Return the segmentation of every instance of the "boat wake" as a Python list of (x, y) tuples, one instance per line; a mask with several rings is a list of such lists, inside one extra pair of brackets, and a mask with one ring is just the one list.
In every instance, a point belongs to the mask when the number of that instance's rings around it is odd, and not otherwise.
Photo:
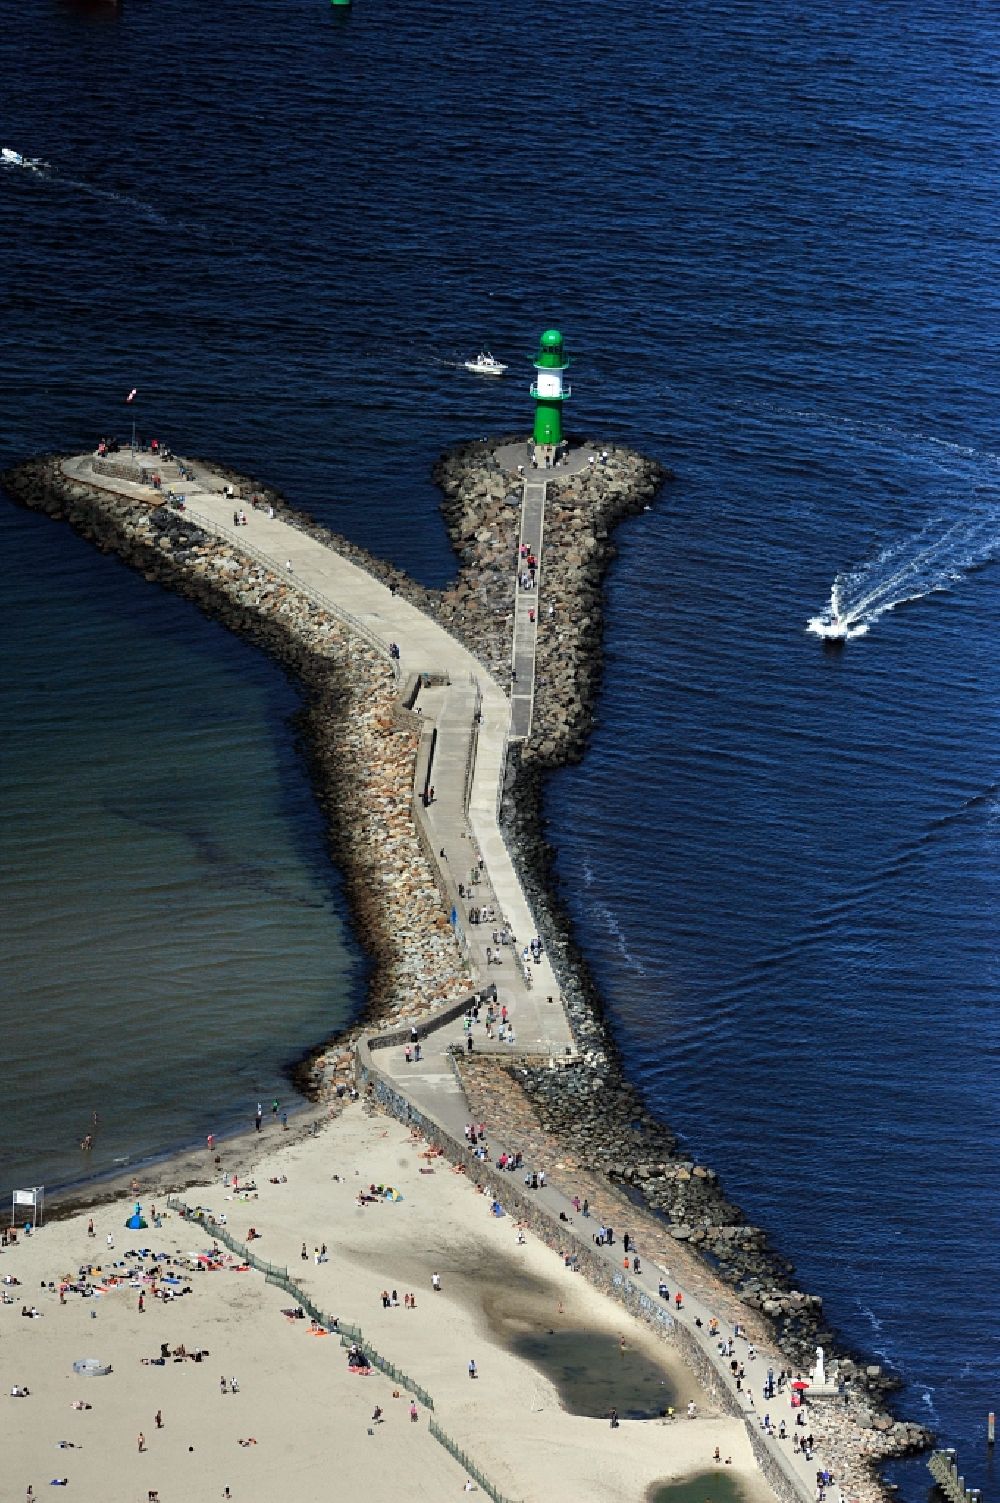
[(877, 620), (900, 605), (946, 589), (1000, 555), (1000, 511), (990, 505), (974, 518), (964, 517), (946, 525), (941, 517), (931, 520), (916, 536), (885, 546), (873, 559), (835, 577), (828, 606), (807, 622), (807, 630), (828, 641), (846, 641), (865, 635)]
[(60, 171), (52, 164), (40, 158), (30, 158), (9, 147), (1, 147), (0, 152), (0, 167), (31, 173), (65, 190), (70, 190), (136, 210), (158, 225), (184, 229), (200, 229), (199, 225), (184, 221), (170, 220), (151, 204), (130, 194), (101, 186), (83, 179), (72, 177)]
[(593, 892), (593, 896), (589, 899), (589, 908), (604, 927), (627, 968), (634, 974), (642, 978), (647, 977), (647, 970), (642, 961), (632, 953), (628, 945), (626, 934), (611, 907), (599, 897), (594, 890), (596, 886), (594, 872), (588, 863), (584, 862), (583, 871), (585, 886)]

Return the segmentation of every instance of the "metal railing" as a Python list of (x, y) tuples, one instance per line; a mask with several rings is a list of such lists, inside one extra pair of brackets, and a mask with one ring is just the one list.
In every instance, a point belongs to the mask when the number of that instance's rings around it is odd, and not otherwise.
[(483, 698), (481, 686), (477, 677), (470, 673), (469, 678), (475, 693), (472, 719), (466, 753), (463, 787), (463, 812), (468, 825), (472, 788), (478, 751), (479, 728), (481, 719)]
[(342, 621), (348, 629), (360, 635), (390, 663), (395, 678), (399, 679), (400, 669), (399, 661), (390, 655), (388, 643), (356, 616), (318, 589), (306, 583), (292, 571), (277, 563), (273, 558), (241, 536), (235, 529), (227, 527), (202, 513), (185, 500), (183, 515), (205, 530), (230, 542), (235, 547)]
[[(523, 591), (521, 585), (521, 559), (519, 550), (515, 578), (513, 623), (511, 649), (511, 670), (516, 669), (518, 645), (518, 625), (524, 613), (535, 608), (535, 621), (528, 624), (534, 627), (529, 633), (531, 652), (531, 668), (528, 697), (528, 724), (524, 735), (515, 738), (526, 743), (530, 738), (534, 713), (537, 643), (537, 614), (541, 592), (542, 546), (544, 531), (544, 516), (547, 493), (546, 483), (541, 480), (525, 480), (522, 485), (521, 520), (519, 535), (519, 545), (523, 545), (528, 484), (538, 485), (542, 491), (538, 546), (538, 579), (534, 591)], [(522, 613), (522, 596), (531, 596)], [(513, 707), (513, 691), (510, 699)]]

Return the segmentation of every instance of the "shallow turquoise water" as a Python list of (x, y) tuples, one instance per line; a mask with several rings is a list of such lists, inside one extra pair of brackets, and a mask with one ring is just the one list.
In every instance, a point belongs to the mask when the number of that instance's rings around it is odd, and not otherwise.
[[(3, 837), (0, 870), (4, 942), (0, 950), (4, 1061), (4, 1183), (56, 1183), (251, 1118), (258, 1094), (292, 1100), (281, 1068), (351, 1017), (362, 995), (363, 967), (345, 926), (337, 876), (326, 860), (321, 822), (288, 727), (299, 698), (280, 670), (179, 599), (162, 592), (46, 519), (5, 508), (0, 513), (0, 546), (21, 564), (0, 599), (0, 626), (7, 649), (0, 704), (5, 734), (0, 779)], [(94, 1151), (84, 1158), (76, 1145), (100, 1115)]]

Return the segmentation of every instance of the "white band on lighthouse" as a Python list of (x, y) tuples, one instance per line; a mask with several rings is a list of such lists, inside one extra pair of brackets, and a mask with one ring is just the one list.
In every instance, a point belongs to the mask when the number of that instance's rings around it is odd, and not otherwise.
[(537, 369), (536, 390), (539, 397), (561, 397), (563, 388), (562, 370)]

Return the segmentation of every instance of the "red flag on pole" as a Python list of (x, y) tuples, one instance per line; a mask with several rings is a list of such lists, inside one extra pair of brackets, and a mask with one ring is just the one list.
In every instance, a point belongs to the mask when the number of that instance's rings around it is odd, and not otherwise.
[(137, 395), (137, 388), (133, 388), (128, 395), (126, 399), (126, 403), (131, 403)]

